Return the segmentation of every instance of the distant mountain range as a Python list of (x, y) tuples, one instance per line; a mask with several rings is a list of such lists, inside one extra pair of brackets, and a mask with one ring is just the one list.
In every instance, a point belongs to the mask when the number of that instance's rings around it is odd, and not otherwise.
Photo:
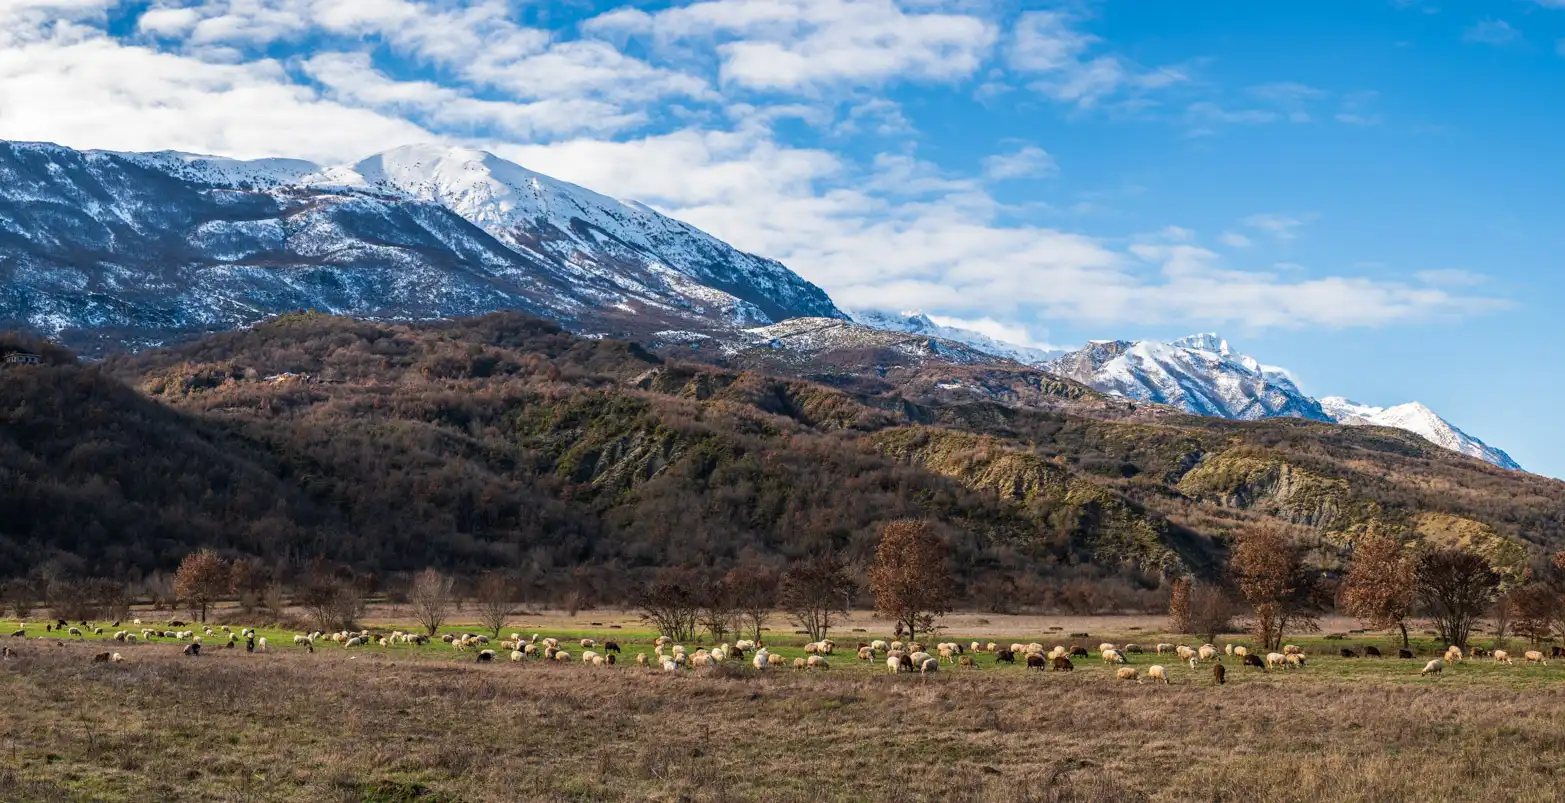
[[(0, 142), (0, 326), (40, 331), (88, 353), (177, 341), (204, 332), (248, 326), (278, 313), (305, 308), (372, 319), (425, 320), (516, 308), (556, 320), (583, 335), (623, 337), (666, 348), (843, 383), (853, 376), (888, 379), (888, 365), (928, 390), (1011, 403), (1036, 396), (1051, 380), (1025, 374), (1045, 371), (1125, 399), (1168, 405), (1201, 415), (1247, 420), (1285, 416), (1409, 430), (1441, 446), (1512, 469), (1515, 462), (1416, 403), (1384, 409), (1304, 395), (1283, 369), (1264, 366), (1210, 333), (1173, 341), (1104, 341), (1067, 353), (1008, 343), (968, 329), (942, 325), (920, 312), (857, 311), (851, 319), (821, 290), (776, 261), (747, 253), (638, 203), (615, 200), (479, 151), (441, 146), (406, 146), (339, 167), (283, 158), (249, 161), (168, 152), (143, 154), (75, 150), (50, 144)], [(992, 364), (1001, 374), (934, 376), (926, 368)]]

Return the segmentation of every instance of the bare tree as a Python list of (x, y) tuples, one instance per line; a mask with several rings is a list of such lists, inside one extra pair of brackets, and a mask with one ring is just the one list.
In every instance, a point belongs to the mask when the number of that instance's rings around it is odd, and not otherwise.
[(893, 619), (906, 630), (910, 639), (916, 639), (920, 630), (931, 630), (936, 619), (950, 611), (950, 592), (953, 583), (945, 564), (947, 550), (928, 522), (915, 520), (903, 520), (889, 523), (883, 528), (869, 576), (877, 611)]
[(679, 641), (688, 641), (694, 638), (700, 606), (700, 601), (692, 590), (692, 579), (686, 571), (665, 571), (640, 594), (636, 603), (641, 613), (641, 619), (652, 624), (662, 634)]
[(298, 590), (295, 600), (322, 631), (333, 632), (355, 628), (358, 620), (363, 614), (363, 598), (359, 591), (348, 579), (335, 577), (327, 571), (314, 572)]
[(205, 622), (209, 606), (231, 593), (233, 586), (232, 566), (228, 562), (209, 549), (203, 549), (186, 555), (176, 571), (174, 589), (175, 595), (189, 607), (193, 616), (197, 616), (201, 622)]
[(449, 617), (455, 601), (453, 591), (454, 582), (452, 578), (432, 568), (420, 572), (415, 578), (409, 594), (409, 598), (415, 619), (426, 631), (428, 635), (434, 636)]
[(1422, 555), (1415, 567), (1415, 586), (1442, 639), (1449, 645), (1466, 648), (1474, 621), (1487, 609), (1496, 596), (1501, 578), (1482, 556), (1461, 549), (1447, 548), (1431, 550)]
[(733, 592), (735, 605), (741, 627), (748, 626), (755, 641), (761, 642), (761, 631), (778, 605), (778, 590), (780, 579), (776, 572), (766, 567), (757, 565), (742, 565), (730, 571), (723, 581)]
[(730, 631), (734, 630), (738, 616), (737, 589), (731, 586), (726, 579), (708, 584), (701, 595), (701, 603), (697, 622), (706, 630), (714, 643), (722, 642)]
[(1371, 629), (1400, 629), (1404, 649), (1410, 645), (1407, 624), (1415, 600), (1414, 585), (1415, 558), (1399, 540), (1389, 535), (1374, 533), (1358, 539), (1355, 545), (1350, 568), (1342, 587), (1341, 604), (1344, 610)]
[(794, 562), (782, 575), (779, 599), (780, 607), (815, 640), (825, 639), (832, 626), (847, 614), (847, 600), (855, 585), (842, 559), (834, 554), (828, 553)]
[(1237, 613), (1235, 604), (1229, 593), (1221, 587), (1204, 583), (1192, 585), (1189, 596), (1190, 606), (1190, 634), (1201, 636), (1208, 642), (1214, 642), (1219, 634), (1234, 631), (1233, 620)]
[(482, 626), (491, 631), (494, 637), (498, 638), (509, 618), (513, 607), (514, 587), (505, 575), (491, 571), (480, 578), (473, 602), (477, 619)]
[(1286, 632), (1291, 629), (1309, 631), (1318, 630), (1318, 622), (1311, 607), (1315, 590), (1314, 578), (1304, 569), (1301, 550), (1280, 528), (1259, 527), (1242, 531), (1237, 538), (1230, 560), (1230, 566), (1241, 594), (1251, 607), (1254, 617), (1252, 629), (1265, 650), (1280, 650)]
[(37, 595), (32, 583), (24, 579), (18, 578), (7, 582), (4, 587), (3, 601), (18, 620), (25, 621), (33, 612), (37, 599)]
[(1171, 584), (1171, 588), (1169, 608), (1169, 628), (1172, 633), (1189, 634), (1194, 633), (1191, 609), (1191, 596), (1192, 580), (1187, 576), (1174, 578)]

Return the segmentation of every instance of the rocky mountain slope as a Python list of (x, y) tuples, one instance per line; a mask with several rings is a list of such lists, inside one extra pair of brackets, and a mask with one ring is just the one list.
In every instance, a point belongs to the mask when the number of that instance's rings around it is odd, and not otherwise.
[(1384, 426), (1413, 432), (1445, 448), (1506, 468), (1521, 470), (1521, 466), (1503, 451), (1488, 445), (1455, 427), (1422, 404), (1415, 402), (1384, 408), (1358, 404), (1342, 397), (1328, 397), (1320, 400), (1321, 407), (1334, 422), (1351, 426)]
[(894, 312), (870, 309), (850, 311), (851, 317), (860, 324), (887, 331), (896, 331), (928, 336), (964, 344), (985, 353), (1028, 365), (1040, 365), (1063, 355), (1062, 351), (1009, 343), (969, 329), (939, 324), (921, 311)]
[(270, 314), (304, 308), (368, 317), (418, 319), (518, 308), (560, 320), (578, 331), (637, 335), (670, 328), (728, 332), (799, 316), (844, 317), (825, 294), (775, 261), (753, 256), (642, 205), (614, 200), (477, 151), (440, 147), (403, 147), (349, 166), (325, 167), (295, 160), (240, 161), (172, 153), (134, 154), (77, 151), (47, 144), (0, 143), (0, 324), (21, 325), (91, 349), (98, 343), (138, 345), (254, 323)]
[[(252, 328), (87, 364), (44, 346), (45, 364), (0, 367), (0, 576), (44, 570), (124, 577), (169, 570), (195, 544), (254, 557), (282, 577), (297, 577), (318, 554), (337, 572), (380, 577), (433, 565), (469, 571), (501, 567), (523, 578), (529, 599), (621, 604), (648, 578), (669, 566), (691, 567), (707, 578), (831, 547), (862, 567), (872, 553), (878, 524), (907, 515), (933, 519), (952, 544), (963, 605), (1104, 611), (1156, 592), (1166, 573), (1219, 574), (1229, 536), (1248, 525), (1283, 526), (1307, 544), (1318, 566), (1339, 570), (1356, 534), (1373, 529), (1471, 545), (1507, 565), (1565, 545), (1565, 484), (1471, 460), (1399, 430), (1287, 418), (1235, 421), (1136, 405), (1105, 411), (1106, 398), (1068, 379), (1028, 387), (1023, 379), (1049, 376), (1024, 366), (911, 366), (897, 383), (843, 387), (658, 357), (634, 343), (574, 336), (549, 323), (512, 313), (474, 319), (395, 324), (311, 315), (285, 315)], [(962, 381), (1033, 394), (1021, 403), (928, 389), (915, 380), (933, 370), (964, 372)]]

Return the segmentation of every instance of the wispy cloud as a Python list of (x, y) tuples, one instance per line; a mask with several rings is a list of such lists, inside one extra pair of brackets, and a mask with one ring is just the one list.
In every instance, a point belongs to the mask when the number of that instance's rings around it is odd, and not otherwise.
[(1478, 22), (1466, 30), (1463, 35), (1463, 40), (1467, 42), (1498, 46), (1504, 46), (1519, 42), (1522, 38), (1521, 32), (1503, 20), (1487, 19)]
[(1272, 213), (1250, 215), (1241, 221), (1246, 225), (1271, 235), (1280, 240), (1291, 240), (1297, 238), (1297, 230), (1312, 220), (1314, 215), (1294, 216)]
[(1222, 234), (1219, 239), (1221, 243), (1230, 247), (1237, 248), (1247, 248), (1253, 244), (1250, 238), (1240, 233), (1230, 231)]
[(1436, 269), (1420, 271), (1416, 274), (1416, 278), (1425, 284), (1449, 287), (1474, 287), (1485, 283), (1490, 279), (1482, 274), (1462, 269)]
[(1058, 173), (1058, 167), (1053, 157), (1041, 148), (1029, 145), (1010, 153), (990, 155), (983, 160), (983, 172), (986, 178), (997, 181), (1003, 180), (1044, 177)]
[(1079, 18), (1064, 11), (1032, 11), (1020, 15), (1006, 48), (1006, 61), (1011, 69), (1026, 76), (1029, 89), (1052, 99), (1090, 109), (1112, 99), (1135, 100), (1153, 92), (1186, 82), (1189, 76), (1179, 66), (1144, 67), (1119, 54), (1112, 53), (1090, 54), (1103, 40), (1078, 28)]

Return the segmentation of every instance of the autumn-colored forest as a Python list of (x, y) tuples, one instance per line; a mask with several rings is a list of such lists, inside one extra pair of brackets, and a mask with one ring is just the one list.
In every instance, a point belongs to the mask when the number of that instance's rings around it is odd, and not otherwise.
[(1111, 416), (1071, 407), (939, 402), (921, 395), (920, 384), (879, 381), (873, 390), (845, 388), (730, 366), (682, 363), (622, 342), (580, 338), (520, 313), (416, 324), (387, 324), (296, 313), (244, 331), (88, 364), (57, 348), (11, 338), (0, 345), (43, 352), (46, 365), (0, 368), (0, 579), (112, 578), (132, 582), (165, 576), (196, 547), (209, 546), (283, 582), (323, 568), (370, 583), (432, 567), (468, 575), (496, 568), (514, 576), (528, 601), (587, 605), (625, 602), (662, 568), (679, 567), (716, 577), (745, 562), (779, 568), (796, 558), (833, 551), (863, 576), (884, 523), (907, 518), (930, 520), (947, 547), (959, 604), (998, 610), (1104, 611), (1162, 605), (1172, 576), (1222, 577), (1232, 533), (1257, 522), (1287, 528), (1320, 570), (1339, 572), (1354, 538), (1367, 532), (1466, 545), (1514, 566), (1565, 543), (1565, 486), (1446, 453), (1407, 434), (1289, 421), (1238, 423), (1175, 415)]

